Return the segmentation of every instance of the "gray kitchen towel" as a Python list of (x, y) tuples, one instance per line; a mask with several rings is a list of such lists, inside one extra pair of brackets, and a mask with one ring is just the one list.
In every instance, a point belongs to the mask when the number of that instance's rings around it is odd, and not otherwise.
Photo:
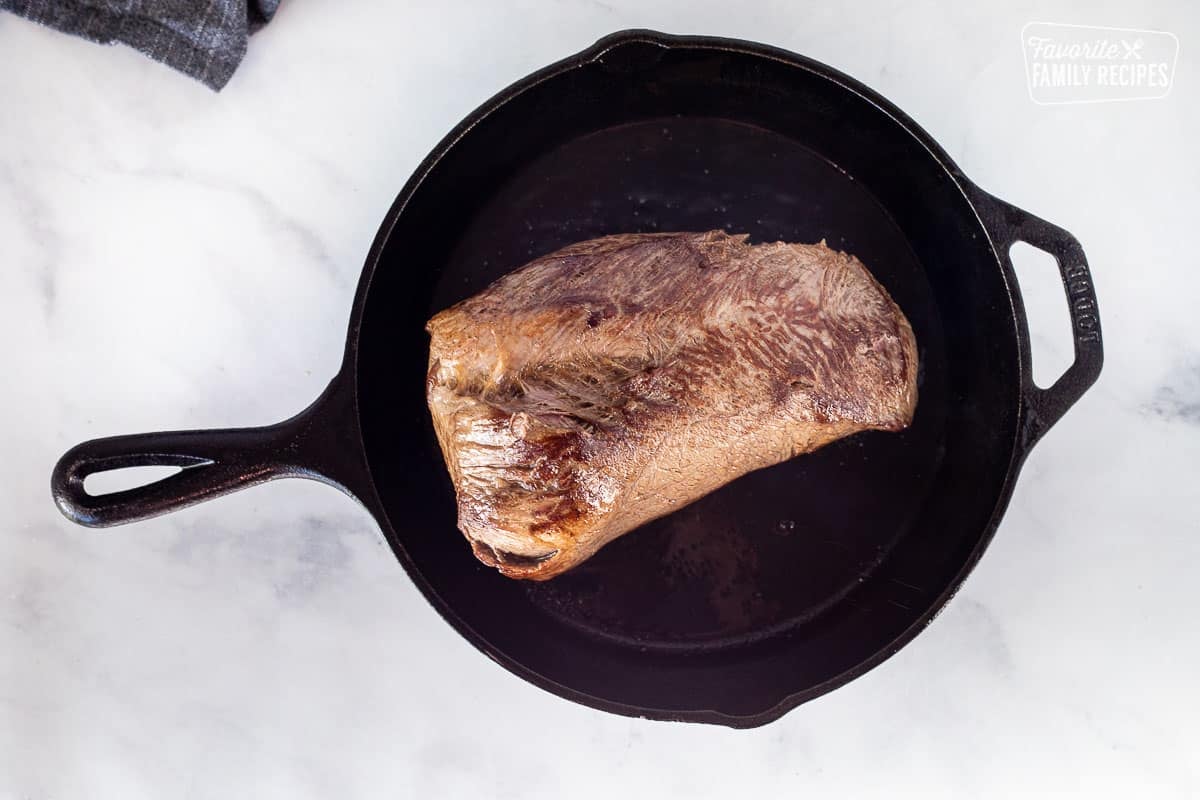
[(246, 53), (248, 36), (271, 19), (281, 0), (0, 0), (0, 10), (8, 10), (39, 23), (104, 44), (120, 42), (136, 48), (147, 55), (203, 82), (215, 90), (220, 90), (228, 81)]

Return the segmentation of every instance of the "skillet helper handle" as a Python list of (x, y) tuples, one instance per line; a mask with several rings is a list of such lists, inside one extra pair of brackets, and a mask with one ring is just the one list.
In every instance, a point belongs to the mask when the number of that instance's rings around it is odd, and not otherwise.
[[(1073, 333), (1074, 361), (1050, 387), (1043, 389), (1034, 385), (1028, 347), (1024, 352), (1022, 383), (1026, 413), (1026, 445), (1031, 445), (1044, 435), (1099, 377), (1103, 363), (1103, 345), (1098, 305), (1092, 277), (1081, 245), (1070, 233), (1036, 216), (980, 191), (990, 208), (985, 221), (994, 244), (1015, 285), (1016, 281), (1009, 248), (1020, 240), (1049, 254), (1056, 260), (1067, 298)], [(1024, 340), (1030, 341), (1027, 328)]]
[[(69, 519), (87, 527), (108, 527), (150, 518), (276, 478), (297, 477), (314, 479), (331, 485), (362, 501), (373, 491), (362, 451), (350, 381), (339, 375), (310, 407), (284, 422), (265, 427), (138, 434), (97, 439), (79, 444), (60, 457), (51, 477), (51, 491), (58, 508)], [(180, 466), (180, 472), (136, 488), (96, 495), (88, 493), (83, 483), (90, 474), (137, 466)]]

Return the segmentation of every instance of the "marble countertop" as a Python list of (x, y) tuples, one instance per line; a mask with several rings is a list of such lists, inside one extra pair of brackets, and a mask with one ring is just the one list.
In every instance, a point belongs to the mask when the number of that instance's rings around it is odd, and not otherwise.
[[(523, 4), (501, 14), (492, 3), (315, 2), (286, 3), (220, 95), (126, 49), (95, 46), (0, 13), (0, 349), (5, 376), (0, 415), (0, 798), (609, 797), (636, 792), (695, 797), (830, 797), (1197, 796), (1200, 792), (1200, 625), (1200, 481), (1200, 281), (1192, 235), (1200, 208), (1198, 10), (1181, 0), (1105, 5), (1043, 1), (976, 7), (944, 1), (839, 4), (670, 2), (575, 0)], [(138, 525), (99, 532), (72, 526), (55, 511), (46, 484), (56, 457), (78, 441), (112, 433), (273, 423), (305, 406), (336, 372), (357, 275), (382, 215), (419, 160), (465, 113), (514, 79), (627, 26), (767, 41), (829, 63), (880, 90), (924, 126), (980, 186), (1074, 232), (1089, 254), (1101, 303), (1108, 355), (1103, 378), (1032, 453), (993, 546), (950, 607), (911, 646), (864, 677), (760, 730), (740, 731), (618, 718), (569, 703), (518, 680), (462, 641), (421, 598), (363, 510), (328, 486), (283, 480)], [(1182, 42), (1173, 92), (1163, 100), (1049, 107), (1030, 102), (1018, 33), (1031, 19), (1171, 30)], [(1061, 292), (1052, 281), (1027, 285), (1039, 371), (1068, 360)]]

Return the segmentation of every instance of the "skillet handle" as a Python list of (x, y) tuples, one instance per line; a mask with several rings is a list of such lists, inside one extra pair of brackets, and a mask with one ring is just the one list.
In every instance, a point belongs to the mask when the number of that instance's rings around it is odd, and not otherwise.
[[(286, 474), (288, 469), (273, 457), (278, 446), (286, 437), (281, 425), (262, 428), (182, 431), (125, 435), (87, 441), (71, 449), (57, 463), (52, 478), (52, 495), (61, 512), (75, 523), (90, 527), (107, 527), (150, 518)], [(92, 474), (136, 466), (176, 466), (182, 468), (180, 472), (148, 484), (126, 490), (97, 495), (90, 494), (84, 487), (84, 480)]]
[[(337, 378), (312, 406), (289, 420), (267, 427), (137, 434), (90, 440), (74, 447), (60, 458), (52, 473), (51, 488), (56, 505), (67, 518), (86, 527), (109, 527), (154, 517), (275, 478), (302, 477), (321, 480), (363, 500), (371, 489), (346, 380)], [(131, 466), (180, 466), (182, 471), (140, 487), (98, 495), (89, 494), (83, 486), (88, 475)]]
[[(1103, 346), (1098, 306), (1093, 280), (1081, 245), (1069, 232), (973, 187), (976, 194), (976, 202), (997, 254), (1001, 258), (1012, 286), (1020, 313), (1019, 320), (1024, 327), (1022, 345), (1022, 386), (1025, 421), (1025, 446), (1031, 446), (1044, 435), (1099, 377), (1103, 363)], [(1033, 383), (1028, 329), (1009, 249), (1019, 240), (1052, 255), (1058, 265), (1069, 307), (1074, 343), (1074, 361), (1053, 385), (1043, 390)]]

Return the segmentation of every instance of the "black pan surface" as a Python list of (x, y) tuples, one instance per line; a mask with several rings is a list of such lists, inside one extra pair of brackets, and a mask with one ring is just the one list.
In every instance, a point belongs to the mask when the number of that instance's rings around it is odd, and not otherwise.
[[(466, 637), (509, 670), (567, 698), (623, 714), (746, 726), (759, 725), (871, 668), (912, 638), (946, 602), (982, 553), (997, 525), (1027, 449), (1096, 378), (1102, 361), (1095, 301), (1082, 252), (1070, 235), (975, 188), (917, 125), (870, 91), (815, 61), (750, 43), (629, 31), (525, 79), (490, 101), (447, 137), (403, 189), (372, 248), (355, 305), (343, 372), (311, 410), (270, 429), (149, 435), (88, 442), (64, 456), (54, 479), (59, 507), (83, 524), (113, 524), (154, 514), (267, 478), (290, 474), (327, 480), (356, 495), (374, 513), (398, 557), (437, 610)], [(860, 257), (901, 306), (914, 327), (920, 352), (919, 402), (913, 426), (901, 433), (867, 432), (736, 481), (701, 500), (620, 539), (568, 574), (546, 583), (512, 582), (476, 561), (455, 525), (455, 503), (425, 406), (426, 318), (533, 258), (575, 241), (611, 233), (717, 229), (748, 233), (754, 241), (826, 242)], [(1062, 380), (1044, 392), (1031, 384), (1026, 323), (1006, 250), (1021, 239), (1055, 254), (1072, 304), (1077, 360)], [(140, 489), (96, 499), (82, 493), (86, 473), (135, 463), (180, 463), (185, 474)]]
[[(915, 327), (925, 366), (918, 417), (904, 434), (868, 433), (745, 478), (609, 547), (561, 579), (524, 586), (532, 603), (559, 622), (636, 646), (699, 649), (734, 645), (811, 620), (866, 580), (916, 518), (940, 462), (946, 402), (942, 334), (932, 290), (902, 231), (863, 185), (796, 141), (760, 127), (717, 118), (672, 116), (618, 125), (577, 137), (526, 164), (478, 208), (446, 261), (435, 285), (429, 315), (469, 296), (531, 258), (572, 242), (613, 233), (723, 229), (764, 241), (812, 242), (824, 239), (861, 257), (896, 297)], [(417, 458), (436, 462), (441, 454), (429, 434)]]

